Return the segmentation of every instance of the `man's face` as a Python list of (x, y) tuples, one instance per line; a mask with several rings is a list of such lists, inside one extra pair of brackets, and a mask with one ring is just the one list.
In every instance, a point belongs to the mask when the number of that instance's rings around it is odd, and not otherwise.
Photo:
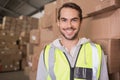
[(79, 30), (80, 30), (80, 26), (81, 22), (80, 20), (78, 11), (74, 9), (70, 8), (63, 8), (60, 13), (60, 18), (58, 22), (58, 26), (60, 30), (61, 33), (65, 39), (69, 40), (73, 40), (77, 38)]

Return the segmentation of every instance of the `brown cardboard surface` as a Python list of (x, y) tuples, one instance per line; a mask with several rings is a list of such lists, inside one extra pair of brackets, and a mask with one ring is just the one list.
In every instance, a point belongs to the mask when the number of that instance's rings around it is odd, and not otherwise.
[(55, 35), (52, 29), (53, 28), (47, 28), (45, 29), (40, 29), (40, 44), (41, 42), (54, 41), (52, 40), (56, 39), (56, 33)]
[[(0, 61), (3, 61), (1, 62), (0, 63), (2, 67), (0, 72), (3, 71), (1, 72), (8, 71), (13, 71), (21, 69), (20, 68), (20, 64), (18, 65), (14, 62), (17, 61), (21, 60), (23, 56), (21, 52), (22, 51), (20, 51), (17, 49), (11, 48), (13, 49), (7, 50), (2, 50), (4, 49), (0, 50)], [(8, 60), (8, 58), (9, 58), (9, 59)]]
[(98, 2), (100, 3), (93, 8), (93, 9), (94, 10), (87, 14), (92, 16), (103, 13), (110, 11), (114, 9), (120, 8), (120, 0), (102, 0)]
[(91, 36), (90, 32), (91, 30), (92, 24), (91, 26), (92, 17), (87, 18), (83, 19), (83, 21), (82, 21), (80, 30), (79, 35), (80, 39), (82, 37), (87, 37)]
[(31, 70), (33, 71), (37, 71), (38, 63), (40, 56), (41, 51), (45, 48), (45, 46), (51, 42), (52, 41), (45, 41), (43, 42), (42, 42), (38, 45), (34, 46), (33, 50), (32, 61), (32, 66)]
[(38, 29), (38, 27), (39, 19), (35, 18), (31, 18), (31, 29)]
[[(63, 3), (68, 2), (73, 2), (81, 6), (81, 7), (83, 11), (83, 16), (85, 17), (89, 15), (87, 14), (90, 14), (93, 13), (91, 14), (96, 13), (101, 13), (107, 11), (109, 11), (116, 8), (120, 7), (120, 1), (118, 0), (93, 0), (92, 2), (89, 0), (57, 0), (57, 8), (59, 8)], [(87, 4), (88, 3), (90, 4)]]
[(92, 41), (96, 41), (95, 42), (100, 44), (104, 52), (108, 57), (107, 59), (108, 61), (108, 65), (109, 73), (114, 73), (119, 71), (120, 63), (120, 50), (119, 52), (120, 48), (120, 39), (97, 39)]
[(2, 24), (0, 24), (0, 30), (2, 30)]
[(36, 80), (36, 76), (37, 72), (35, 71), (36, 72), (30, 71), (29, 79), (32, 80)]
[(96, 16), (83, 19), (79, 35), (81, 38), (81, 36), (84, 37), (84, 36), (92, 39), (120, 39), (120, 32), (119, 28), (120, 29), (119, 25), (120, 19), (120, 8), (109, 12), (104, 13)]
[(38, 24), (39, 27), (37, 28), (42, 28), (46, 27), (45, 21), (46, 23), (44, 16), (45, 18), (44, 14), (39, 20), (39, 26)]
[(109, 75), (109, 79), (112, 80), (120, 80), (120, 72), (115, 72), (117, 73), (113, 73)]
[(11, 71), (15, 71), (20, 70), (20, 64), (19, 60), (14, 60), (11, 59), (7, 60), (2, 60), (1, 67), (0, 73), (1, 72), (5, 72), (8, 71), (6, 72)]
[(31, 68), (27, 66), (24, 68), (24, 73), (26, 76), (30, 76), (30, 74)]
[(33, 46), (34, 48), (33, 44), (27, 43), (27, 47), (26, 45), (27, 49), (27, 56), (28, 56), (33, 54)]
[(56, 12), (57, 8), (56, 7), (56, 1), (49, 3), (45, 5), (45, 10), (44, 8), (45, 11), (44, 16), (45, 26), (42, 26), (42, 28), (46, 28), (54, 26), (53, 25), (56, 21), (56, 15), (57, 17)]
[(12, 17), (8, 17), (7, 16), (3, 17), (2, 29), (9, 30), (10, 30), (11, 25)]
[(56, 1), (53, 2), (49, 3), (48, 2), (45, 6), (45, 13), (46, 15), (49, 14), (47, 15), (51, 14), (53, 8), (54, 10), (56, 6)]
[[(12, 52), (8, 51), (10, 52), (6, 51), (8, 52), (4, 51), (0, 51), (0, 59), (6, 61), (4, 60), (9, 60), (10, 59), (11, 60), (21, 60), (22, 58), (22, 53), (20, 51), (16, 52)], [(7, 58), (9, 57), (9, 59)], [(1, 54), (1, 52), (2, 52), (2, 53)], [(3, 54), (3, 52), (4, 52), (4, 53)]]
[(32, 31), (31, 29), (30, 36), (30, 43), (33, 44), (39, 44), (40, 40), (40, 31), (37, 29), (33, 29)]
[[(83, 12), (83, 16), (86, 17), (88, 13), (92, 13), (90, 12), (95, 10), (94, 9), (99, 3), (100, 5), (100, 1), (96, 0), (92, 1), (92, 2), (89, 0), (80, 0), (82, 1), (78, 0), (57, 0), (57, 8), (59, 8), (63, 3), (68, 2), (73, 2), (77, 4), (82, 8)], [(87, 3), (86, 4), (86, 2), (87, 2)], [(88, 3), (90, 4), (87, 4)]]

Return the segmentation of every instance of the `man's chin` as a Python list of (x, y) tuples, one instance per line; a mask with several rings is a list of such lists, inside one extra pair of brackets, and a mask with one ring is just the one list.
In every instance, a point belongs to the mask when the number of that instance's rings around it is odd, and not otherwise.
[(70, 40), (75, 40), (77, 38), (77, 34), (67, 35), (66, 35), (61, 32), (62, 35), (65, 39)]
[(64, 36), (65, 39), (70, 40), (75, 40), (77, 38), (74, 36), (70, 37)]

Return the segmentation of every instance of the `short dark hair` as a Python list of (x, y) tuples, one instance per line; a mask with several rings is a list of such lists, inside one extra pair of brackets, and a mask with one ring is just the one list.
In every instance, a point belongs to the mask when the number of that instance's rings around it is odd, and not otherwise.
[(68, 2), (64, 4), (59, 8), (58, 13), (58, 21), (60, 18), (60, 13), (63, 7), (64, 8), (71, 8), (77, 10), (79, 13), (79, 17), (82, 22), (82, 9), (80, 8), (81, 7), (76, 4), (71, 2)]

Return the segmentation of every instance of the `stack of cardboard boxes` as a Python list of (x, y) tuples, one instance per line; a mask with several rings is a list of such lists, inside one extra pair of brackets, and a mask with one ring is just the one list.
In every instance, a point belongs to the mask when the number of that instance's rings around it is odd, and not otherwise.
[(29, 74), (30, 78), (30, 80), (35, 80), (36, 78), (37, 67), (38, 65), (39, 56), (43, 48), (57, 37), (59, 32), (58, 31), (56, 24), (56, 2), (52, 2), (54, 3), (46, 4), (45, 7), (45, 12), (44, 16), (42, 16), (39, 20), (39, 28), (37, 29), (32, 30), (30, 34), (30, 44), (33, 45), (33, 51), (32, 60), (30, 60), (32, 64), (31, 69), (27, 69), (31, 67), (28, 67), (26, 70), (26, 72), (30, 72), (25, 74)]
[[(119, 29), (120, 29), (119, 25), (120, 19), (120, 9), (118, 6), (119, 3), (119, 5), (120, 7), (120, 4), (118, 0), (105, 0), (109, 3), (104, 3), (102, 3), (101, 8), (103, 4), (104, 4), (104, 7), (106, 4), (106, 8), (97, 10), (98, 11), (93, 12), (89, 14), (88, 13), (88, 17), (83, 19), (83, 21), (81, 29), (81, 33), (79, 34), (81, 38), (82, 37), (85, 36), (91, 39), (95, 42), (100, 44), (104, 52), (107, 56), (107, 62), (109, 74), (110, 80), (119, 80), (120, 78), (120, 51), (119, 53), (120, 47), (120, 33)], [(111, 4), (110, 5), (110, 6), (107, 5)], [(117, 6), (116, 8), (114, 7)], [(112, 2), (110, 3), (108, 2)], [(117, 1), (118, 3), (116, 3)], [(113, 4), (115, 5), (112, 5)]]
[(21, 66), (20, 68), (20, 62), (22, 58), (22, 53), (19, 49), (16, 42), (18, 40), (19, 36), (15, 34), (7, 32), (8, 31), (2, 31), (1, 29), (0, 34), (0, 65), (1, 67), (0, 72), (11, 71), (15, 71), (20, 70)]
[[(115, 10), (101, 14), (93, 17), (93, 20), (91, 21), (92, 25), (91, 23), (91, 29), (89, 29), (89, 31), (91, 35), (87, 35), (90, 37), (96, 42), (100, 44), (101, 44), (102, 47), (105, 53), (108, 57), (107, 59), (108, 61), (108, 67), (109, 73), (114, 75), (115, 74), (119, 72), (120, 66), (120, 51), (119, 53), (120, 47), (120, 37), (119, 24), (120, 18), (119, 20), (120, 12), (119, 14), (120, 10), (120, 9), (117, 9)], [(116, 78), (117, 79), (112, 79), (115, 80), (119, 80), (119, 78)], [(117, 77), (119, 75), (115, 76)]]
[(0, 26), (0, 72), (13, 71), (17, 71), (23, 69), (24, 69), (27, 64), (26, 58), (27, 54), (27, 43), (29, 43), (30, 31), (34, 29), (37, 29), (38, 27), (38, 19), (24, 16), (20, 16), (19, 18), (15, 18), (6, 16), (3, 18), (3, 22)]

